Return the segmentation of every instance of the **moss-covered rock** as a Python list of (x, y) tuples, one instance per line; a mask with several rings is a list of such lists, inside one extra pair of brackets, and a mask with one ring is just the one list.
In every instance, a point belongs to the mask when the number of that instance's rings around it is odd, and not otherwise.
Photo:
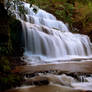
[[(0, 58), (0, 92), (7, 89), (14, 87), (19, 86), (22, 84), (23, 78), (22, 76), (18, 74), (12, 73), (12, 64), (10, 60), (9, 59), (9, 58), (3, 56), (3, 57)], [(13, 67), (14, 67), (14, 66), (13, 65)]]
[[(8, 23), (8, 17), (7, 12), (4, 8), (3, 4), (0, 3), (0, 41), (4, 42), (8, 41), (8, 26), (9, 28)], [(3, 38), (3, 39), (2, 40), (2, 38)]]
[(17, 56), (21, 56), (23, 54), (24, 44), (24, 39), (23, 35), (22, 26), (20, 21), (13, 18), (11, 18), (10, 23), (10, 36), (12, 47), (12, 51), (13, 55)]
[[(23, 47), (22, 40), (22, 29), (21, 22), (9, 16), (8, 16), (7, 12), (4, 8), (3, 4), (0, 3), (0, 92), (3, 90), (7, 89), (21, 85), (22, 79), (23, 79), (22, 76), (18, 74), (12, 73), (12, 70), (16, 65), (21, 64), (22, 64), (22, 63), (23, 62), (15, 59), (16, 58), (12, 59), (10, 59), (13, 55), (14, 57), (17, 56), (19, 57), (21, 54), (22, 56), (23, 50), (20, 49)], [(22, 62), (20, 63), (17, 62)], [(9, 57), (6, 57), (7, 56)]]
[(9, 32), (8, 28), (9, 30), (9, 26), (8, 22), (9, 16), (8, 17), (7, 12), (4, 8), (3, 4), (0, 3), (0, 56), (3, 55), (9, 54), (8, 53), (8, 47), (7, 49), (8, 46), (9, 34), (8, 30)]
[(4, 8), (3, 4), (0, 3), (0, 56), (6, 56), (10, 55), (17, 56), (21, 56), (23, 53), (24, 44), (22, 43), (24, 42), (23, 39), (22, 28), (21, 23), (18, 19), (17, 21), (16, 19), (9, 16), (8, 16), (7, 12)]

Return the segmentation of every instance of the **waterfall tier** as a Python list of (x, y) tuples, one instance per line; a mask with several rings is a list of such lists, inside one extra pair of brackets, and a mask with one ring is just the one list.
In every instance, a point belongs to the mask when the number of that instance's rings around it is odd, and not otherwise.
[[(63, 22), (56, 19), (56, 17), (49, 13), (41, 9), (38, 9), (36, 6), (35, 9), (37, 9), (39, 11), (36, 13), (33, 12), (34, 8), (34, 7), (31, 7), (30, 9), (30, 4), (26, 3), (24, 3), (25, 10), (27, 11), (27, 14), (25, 14), (25, 18), (23, 17), (21, 16), (20, 18), (18, 9), (15, 9), (17, 10), (13, 12), (15, 13), (17, 19), (21, 20), (23, 28), (24, 35), (25, 41), (25, 50), (24, 55), (28, 57), (29, 59), (31, 56), (46, 57), (44, 58), (55, 59), (60, 59), (72, 57), (87, 57), (92, 55), (92, 52), (91, 43), (88, 36), (84, 35), (76, 34), (71, 33), (67, 27)], [(25, 22), (24, 20), (25, 19)]]

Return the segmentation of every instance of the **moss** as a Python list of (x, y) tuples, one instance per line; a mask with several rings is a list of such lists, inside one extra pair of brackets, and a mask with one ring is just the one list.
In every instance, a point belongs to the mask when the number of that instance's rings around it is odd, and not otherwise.
[(9, 20), (8, 27), (7, 31), (8, 29), (7, 35), (5, 35), (1, 33), (0, 34), (1, 35), (0, 38), (0, 56), (8, 56), (10, 55), (13, 56), (11, 55), (16, 56), (22, 56), (23, 52), (24, 45), (23, 42), (24, 42), (23, 39), (23, 34), (22, 29), (21, 22), (15, 19), (10, 17)]
[(22, 26), (20, 21), (13, 18), (10, 19), (10, 25), (9, 23), (10, 27), (10, 37), (13, 50), (12, 51), (13, 55), (17, 56), (21, 56), (23, 52), (24, 44), (23, 45), (24, 40), (23, 42), (23, 37)]
[(0, 60), (0, 91), (8, 89), (13, 87), (20, 86), (21, 85), (21, 81), (23, 81), (23, 79), (21, 75), (12, 73), (12, 69), (11, 66), (12, 66), (8, 58), (6, 57), (1, 57)]
[(9, 57), (10, 55), (10, 57), (15, 56), (17, 55), (18, 57), (23, 54), (22, 53), (20, 50), (22, 48), (21, 39), (22, 30), (21, 23), (17, 20), (13, 18), (8, 16), (7, 13), (7, 11), (5, 10), (3, 5), (1, 3), (0, 5), (0, 92), (3, 90), (4, 90), (14, 87), (21, 85), (22, 79), (23, 79), (21, 75), (13, 73), (12, 74), (12, 69), (17, 65), (15, 65), (11, 63), (15, 60), (10, 60)]
[(13, 56), (11, 55), (16, 56), (21, 56), (23, 54), (23, 50), (24, 44), (22, 44), (23, 42), (22, 43), (23, 39), (22, 30), (21, 22), (17, 20), (16, 19), (11, 17), (12, 16), (8, 16), (7, 12), (4, 8), (3, 4), (0, 4), (0, 56), (11, 56), (9, 55)]

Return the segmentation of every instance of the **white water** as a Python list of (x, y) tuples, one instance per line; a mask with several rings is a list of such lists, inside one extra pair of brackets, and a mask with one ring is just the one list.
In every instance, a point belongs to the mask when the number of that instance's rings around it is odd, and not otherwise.
[[(11, 12), (15, 13), (17, 19), (21, 20), (22, 22), (23, 29), (25, 41), (25, 50), (24, 55), (26, 59), (24, 60), (30, 61), (35, 58), (46, 61), (52, 61), (53, 59), (53, 63), (56, 60), (70, 60), (74, 58), (91, 58), (92, 52), (92, 46), (88, 36), (84, 35), (76, 34), (71, 33), (67, 27), (62, 21), (58, 21), (53, 15), (43, 10), (37, 8), (36, 6), (30, 8), (30, 4), (26, 3), (24, 3), (25, 10), (27, 11), (27, 15), (26, 13), (24, 17), (23, 14), (20, 18), (19, 13), (17, 6), (16, 8), (17, 9)], [(33, 11), (34, 7), (39, 10), (37, 11), (39, 12), (35, 13)], [(35, 63), (34, 60), (33, 62)]]
[[(33, 78), (29, 78), (27, 79), (26, 77), (26, 83), (25, 81), (26, 84), (27, 86), (23, 85), (22, 87), (17, 87), (19, 88), (12, 89), (9, 91), (7, 92), (87, 92), (85, 91), (89, 92), (90, 91), (91, 92), (92, 90), (92, 76), (91, 78), (85, 77), (91, 82), (80, 82), (75, 78), (68, 76), (64, 74), (60, 75), (47, 74), (43, 75), (45, 74), (39, 74), (39, 76), (31, 77)], [(30, 85), (29, 86), (27, 84), (32, 83), (34, 84), (34, 81), (39, 82), (40, 80), (44, 80), (44, 79), (49, 81), (50, 83), (47, 85), (40, 86)]]
[[(92, 77), (82, 76), (84, 79), (85, 80), (87, 80), (83, 82), (82, 80), (78, 81), (77, 79), (70, 76), (68, 76), (64, 74), (60, 75), (47, 74), (43, 75), (45, 74), (39, 74), (39, 76), (34, 77), (26, 79), (27, 80), (26, 83), (31, 83), (31, 81), (34, 85), (34, 81), (38, 81), (39, 82), (41, 80), (47, 79), (50, 83), (49, 87), (50, 85), (54, 85), (57, 86), (57, 90), (59, 86), (60, 86), (62, 90), (68, 88), (68, 92), (72, 92), (69, 90), (71, 89), (77, 89), (77, 91), (79, 92), (81, 91), (78, 91), (78, 89), (85, 90), (83, 92), (86, 90), (88, 90), (92, 91)], [(63, 92), (67, 92), (66, 90)], [(80, 77), (79, 75), (78, 77)], [(60, 92), (62, 92), (61, 90)]]

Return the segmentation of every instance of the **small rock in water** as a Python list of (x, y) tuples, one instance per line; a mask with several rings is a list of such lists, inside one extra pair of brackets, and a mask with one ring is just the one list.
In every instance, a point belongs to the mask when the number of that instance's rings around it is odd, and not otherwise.
[(35, 76), (37, 77), (31, 78), (26, 80), (24, 84), (29, 85), (34, 85), (38, 86), (47, 85), (49, 84), (49, 81), (47, 77)]
[(34, 81), (34, 85), (38, 86), (47, 85), (49, 84), (49, 81), (47, 80), (42, 80), (38, 81)]

